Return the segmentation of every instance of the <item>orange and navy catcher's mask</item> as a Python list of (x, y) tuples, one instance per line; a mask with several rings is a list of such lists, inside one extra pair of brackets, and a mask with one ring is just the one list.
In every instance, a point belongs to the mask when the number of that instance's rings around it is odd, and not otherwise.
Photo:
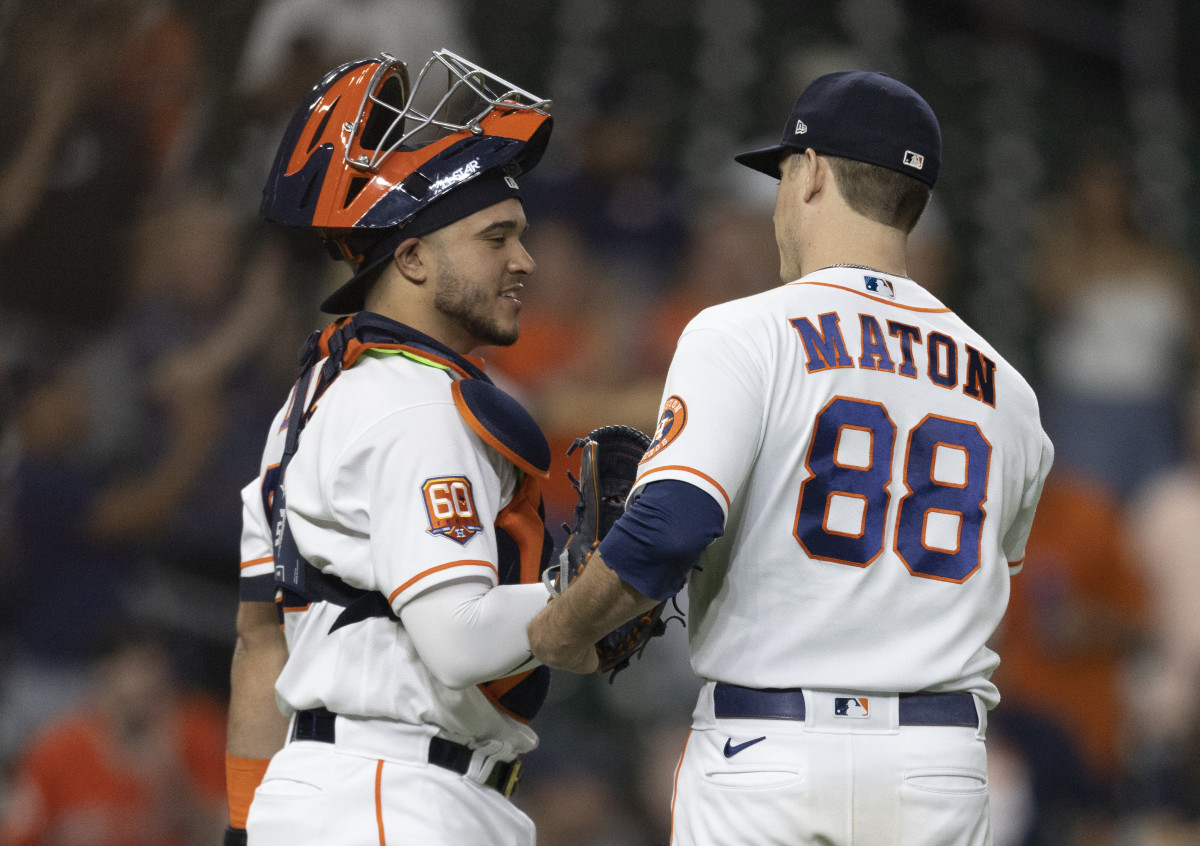
[(341, 65), (315, 86), (292, 118), (279, 147), (263, 193), (260, 215), (276, 224), (318, 229), (335, 257), (347, 260), (356, 271), (362, 271), (362, 238), (374, 229), (382, 234), (405, 224), (434, 200), (489, 170), (500, 168), (514, 177), (531, 169), (544, 153), (551, 129), (550, 104), (447, 50), (435, 51), (412, 85), (405, 64), (386, 53)]

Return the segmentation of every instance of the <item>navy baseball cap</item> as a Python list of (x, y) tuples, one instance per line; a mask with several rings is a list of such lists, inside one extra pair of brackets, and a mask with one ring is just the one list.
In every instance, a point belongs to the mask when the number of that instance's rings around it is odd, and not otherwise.
[(867, 71), (840, 71), (820, 76), (806, 88), (796, 102), (778, 145), (736, 155), (735, 161), (775, 178), (780, 178), (780, 151), (813, 149), (817, 153), (859, 161), (887, 168), (919, 180), (933, 188), (939, 172), (942, 146), (940, 128), (936, 117), (927, 102), (911, 88), (882, 73)]

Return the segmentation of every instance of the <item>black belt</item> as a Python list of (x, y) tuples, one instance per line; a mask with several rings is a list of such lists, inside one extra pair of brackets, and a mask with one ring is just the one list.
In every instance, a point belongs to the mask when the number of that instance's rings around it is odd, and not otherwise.
[[(292, 739), (335, 743), (335, 728), (336, 714), (323, 708), (298, 711), (292, 734)], [(468, 771), (475, 751), (466, 745), (438, 737), (431, 737), (428, 762), (464, 776)], [(513, 796), (520, 779), (521, 761), (517, 759), (510, 762), (498, 762), (492, 766), (491, 771), (483, 782), (485, 786), (495, 789), (507, 798)]]
[[(806, 714), (804, 697), (802, 689), (754, 689), (717, 682), (714, 692), (714, 708), (716, 718), (787, 719), (804, 721)], [(973, 695), (965, 692), (948, 693), (903, 693), (899, 695), (899, 724), (906, 726), (954, 726), (978, 728), (979, 722)]]

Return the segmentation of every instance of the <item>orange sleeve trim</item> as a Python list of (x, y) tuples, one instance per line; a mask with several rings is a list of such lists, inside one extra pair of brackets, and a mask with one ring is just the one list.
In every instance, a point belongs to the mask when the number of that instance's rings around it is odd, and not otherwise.
[(473, 413), (462, 397), (461, 381), (452, 383), (451, 388), (455, 404), (460, 414), (476, 434), (489, 446), (510, 462), (526, 473), (544, 479), (549, 479), (549, 469), (541, 470), (523, 458), (493, 435)]
[(645, 478), (655, 473), (671, 470), (679, 470), (693, 474), (703, 479), (713, 486), (721, 494), (725, 501), (727, 509), (731, 506), (730, 498), (722, 486), (714, 479), (710, 476), (696, 469), (681, 465), (664, 465), (650, 470), (638, 477), (634, 484), (635, 489)]
[(946, 307), (932, 308), (909, 306), (872, 296), (866, 293), (830, 283), (814, 281), (794, 282), (788, 285), (813, 285), (832, 288), (861, 296), (875, 302), (908, 311), (927, 313), (947, 313), (952, 310)]
[(253, 559), (240, 563), (239, 568), (241, 569), (245, 569), (252, 566), (273, 561), (273, 555), (269, 555), (264, 557)]
[(235, 828), (244, 829), (255, 789), (261, 783), (271, 759), (249, 759), (239, 757), (226, 753), (226, 787), (230, 824)]
[(422, 572), (407, 581), (391, 593), (388, 598), (389, 604), (394, 601), (396, 597), (417, 582), (434, 573), (458, 566), (482, 566), (487, 567), (496, 572), (498, 579), (498, 569), (494, 563), (483, 560), (462, 560), (439, 565)]

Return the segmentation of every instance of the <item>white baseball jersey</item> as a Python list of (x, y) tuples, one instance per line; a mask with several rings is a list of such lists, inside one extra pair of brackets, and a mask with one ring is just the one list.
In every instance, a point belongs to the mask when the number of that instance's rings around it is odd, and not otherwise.
[[(288, 524), (300, 553), (314, 566), (356, 588), (380, 592), (396, 614), (407, 601), (438, 584), (469, 576), (499, 582), (496, 521), (519, 489), (519, 471), (478, 435), (459, 412), (450, 388), (454, 370), (408, 355), (373, 351), (341, 374), (318, 400), (283, 479)], [(338, 714), (384, 718), (422, 727), (458, 742), (476, 745), (490, 741), (503, 746), (502, 758), (526, 752), (537, 744), (533, 729), (491, 701), (480, 685), (458, 690), (444, 686), (425, 668), (402, 624), (380, 615), (346, 624), (338, 622), (347, 609), (327, 601), (283, 608), (289, 658), (278, 680), (276, 693), (284, 713), (323, 706)], [(261, 577), (273, 571), (273, 548), (263, 494), (284, 450), (288, 408), (277, 414), (265, 452), (260, 478), (244, 488), (243, 578)]]
[(862, 268), (826, 268), (765, 293), (706, 309), (682, 334), (665, 386), (659, 426), (634, 489), (660, 478), (685, 480), (709, 492), (726, 512), (725, 535), (706, 551), (690, 579), (690, 638), (694, 671), (703, 678), (749, 687), (893, 692), (972, 691), (993, 708), (999, 696), (989, 678), (999, 659), (984, 645), (1000, 621), (1008, 599), (1010, 574), (1019, 568), (1038, 497), (1053, 456), (1030, 386), (983, 338), (914, 281)]

